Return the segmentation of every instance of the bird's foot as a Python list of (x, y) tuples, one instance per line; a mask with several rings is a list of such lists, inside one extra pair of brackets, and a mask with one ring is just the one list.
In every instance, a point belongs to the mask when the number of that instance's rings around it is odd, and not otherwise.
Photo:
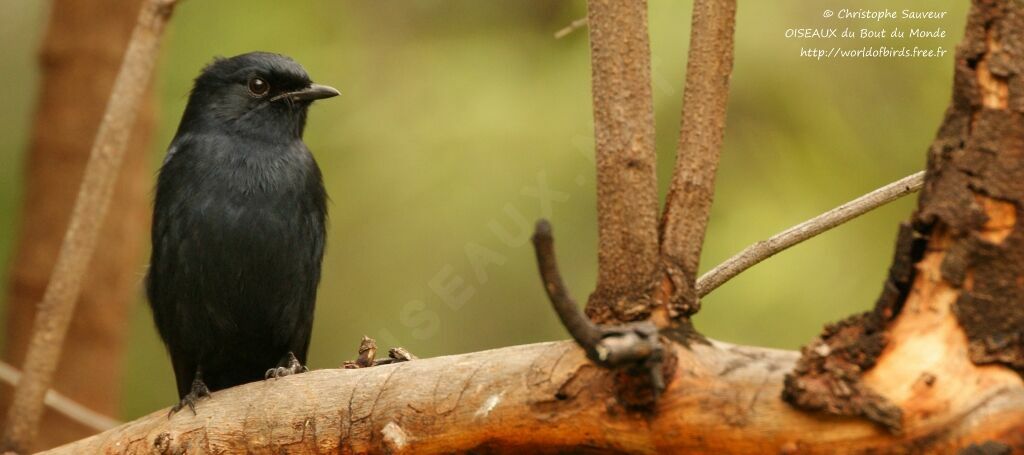
[(268, 369), (265, 374), (265, 379), (278, 378), (290, 375), (302, 373), (308, 371), (307, 367), (301, 364), (292, 352), (289, 352), (285, 360), (281, 362), (286, 366), (281, 366), (274, 368)]
[(209, 390), (201, 378), (197, 377), (193, 382), (191, 387), (191, 391), (185, 396), (175, 405), (173, 406), (168, 414), (168, 419), (186, 406), (192, 411), (193, 415), (196, 415), (196, 411), (195, 406), (200, 399), (210, 397), (211, 395)]

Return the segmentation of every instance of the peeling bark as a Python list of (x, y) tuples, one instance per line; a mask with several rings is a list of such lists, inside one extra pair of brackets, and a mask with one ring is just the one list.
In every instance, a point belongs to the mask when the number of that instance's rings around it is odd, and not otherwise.
[[(860, 419), (815, 416), (794, 409), (778, 399), (784, 373), (792, 368), (796, 353), (715, 343), (675, 349), (678, 358), (672, 380), (654, 412), (632, 412), (616, 402), (612, 391), (615, 373), (591, 365), (583, 351), (568, 341), (530, 345), (360, 369), (323, 370), (221, 390), (197, 407), (198, 417), (184, 411), (168, 419), (165, 409), (110, 431), (45, 453), (51, 454), (220, 453), (569, 453), (863, 453), (867, 452), (954, 453), (970, 445), (996, 439), (1016, 450), (1024, 450), (1024, 434), (1015, 431), (1024, 423), (1024, 385), (1019, 383), (989, 395), (972, 397), (974, 407), (935, 412), (934, 417), (895, 436)], [(932, 386), (942, 388), (941, 377)]]
[(903, 227), (890, 275), (874, 311), (827, 328), (821, 338), (804, 349), (796, 370), (787, 378), (785, 397), (799, 407), (844, 415), (863, 415), (896, 431), (931, 419), (937, 413), (971, 409), (977, 399), (1020, 384), (1024, 364), (1024, 230), (1016, 221), (1018, 209), (1024, 204), (1024, 50), (1024, 3), (974, 0), (964, 39), (957, 51), (953, 100), (929, 153), (926, 182), (911, 224)]

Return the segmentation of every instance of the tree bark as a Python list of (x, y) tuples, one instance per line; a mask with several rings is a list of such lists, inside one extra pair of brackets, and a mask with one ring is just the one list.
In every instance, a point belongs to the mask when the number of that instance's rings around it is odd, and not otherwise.
[(714, 193), (714, 184), (724, 135), (729, 85), (733, 64), (733, 58), (736, 0), (696, 0), (693, 5), (692, 24), (680, 132), (675, 169), (660, 226), (660, 248), (666, 262), (665, 267), (672, 289), (668, 300), (668, 308), (672, 319), (687, 318), (699, 310), (699, 298), (695, 289), (700, 257)]
[[(9, 278), (5, 348), (4, 359), (15, 365), (22, 365), (36, 310), (55, 263), (89, 151), (142, 1), (98, 0), (56, 0), (52, 3), (50, 22), (40, 52), (41, 86), (27, 159), (24, 196), (17, 246)], [(151, 95), (141, 111), (110, 208), (110, 222), (104, 224), (98, 247), (103, 253), (90, 262), (90, 275), (82, 290), (77, 315), (71, 323), (68, 343), (53, 386), (78, 402), (109, 416), (119, 413), (123, 349), (130, 305), (138, 298), (139, 261), (147, 231), (150, 178), (145, 154), (155, 125)], [(92, 431), (53, 412), (44, 416), (45, 431), (35, 448), (50, 447), (87, 436)], [(0, 394), (0, 410), (10, 405), (10, 391), (4, 388)]]
[[(787, 378), (785, 398), (800, 407), (844, 415), (862, 415), (894, 430), (934, 418), (936, 409), (921, 404), (924, 397), (943, 397), (946, 407), (966, 409), (997, 388), (1019, 386), (1024, 369), (1024, 230), (1017, 222), (1017, 211), (1024, 206), (1024, 74), (1024, 3), (1014, 1), (974, 0), (963, 41), (957, 50), (953, 100), (929, 153), (925, 183), (912, 221), (902, 227), (888, 280), (874, 310), (827, 327), (823, 335), (805, 349), (795, 372)], [(914, 359), (911, 365), (896, 365)], [(953, 382), (957, 387), (941, 386)]]
[[(569, 342), (552, 342), (354, 370), (324, 370), (222, 390), (197, 407), (198, 417), (184, 411), (168, 419), (166, 409), (96, 436), (45, 453), (51, 454), (234, 453), (543, 453), (838, 453), (879, 452), (954, 453), (966, 445), (998, 439), (1024, 451), (1024, 386), (1014, 374), (1003, 376), (1010, 381), (984, 395), (968, 395), (972, 407), (937, 408), (932, 418), (896, 436), (860, 418), (823, 417), (796, 410), (779, 399), (783, 375), (793, 367), (796, 353), (719, 344), (696, 344), (690, 349), (675, 347), (677, 359), (672, 380), (653, 412), (633, 412), (619, 405), (611, 392), (616, 373), (591, 365), (580, 348)], [(957, 377), (944, 377), (934, 386), (956, 391)], [(917, 405), (942, 406), (943, 399), (923, 397)]]
[(597, 288), (589, 298), (587, 313), (595, 322), (612, 322), (642, 320), (650, 316), (653, 305), (651, 297), (661, 276), (657, 240), (657, 212), (658, 208), (653, 106), (650, 72), (650, 59), (646, 0), (589, 0), (588, 5), (588, 20), (590, 36), (598, 199), (598, 271)]

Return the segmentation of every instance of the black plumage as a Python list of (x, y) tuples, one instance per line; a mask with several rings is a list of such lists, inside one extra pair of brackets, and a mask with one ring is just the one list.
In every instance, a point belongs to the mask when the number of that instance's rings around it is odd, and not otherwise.
[(302, 67), (286, 56), (256, 52), (211, 62), (197, 78), (179, 127), (158, 176), (152, 230), (152, 254), (147, 279), (147, 291), (156, 326), (171, 356), (180, 401), (171, 412), (193, 404), (209, 391), (304, 370), (325, 243), (326, 197), (319, 168), (302, 140), (308, 107), (314, 100), (337, 95), (337, 90), (312, 83)]

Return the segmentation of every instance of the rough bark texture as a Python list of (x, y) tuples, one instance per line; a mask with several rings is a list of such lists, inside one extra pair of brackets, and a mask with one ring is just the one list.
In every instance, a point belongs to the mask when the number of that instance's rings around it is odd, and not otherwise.
[[(798, 406), (843, 415), (864, 415), (894, 430), (928, 420), (939, 410), (922, 405), (923, 397), (943, 398), (946, 408), (967, 409), (983, 397), (1020, 384), (1024, 364), (1024, 229), (1017, 224), (1017, 212), (1024, 203), (1024, 52), (1024, 3), (1017, 1), (974, 0), (964, 39), (957, 51), (953, 100), (929, 153), (926, 181), (912, 222), (902, 228), (890, 276), (874, 311), (828, 327), (820, 339), (805, 348), (794, 374), (787, 378), (785, 397)], [(957, 382), (959, 390), (942, 390), (941, 383)], [(896, 364), (914, 359), (911, 367)], [(1016, 429), (1024, 435), (1024, 424)]]
[[(324, 370), (242, 386), (220, 392), (198, 406), (198, 416), (182, 411), (168, 420), (165, 409), (102, 434), (53, 450), (49, 454), (240, 453), (615, 453), (954, 453), (967, 446), (996, 440), (1017, 450), (1024, 450), (1024, 433), (1015, 432), (1024, 421), (1024, 385), (1007, 386), (995, 395), (969, 397), (975, 405), (965, 409), (937, 409), (932, 418), (895, 436), (861, 419), (817, 416), (793, 409), (778, 398), (783, 376), (794, 364), (796, 353), (718, 344), (677, 348), (673, 379), (653, 412), (632, 412), (619, 405), (611, 391), (615, 373), (593, 366), (571, 341), (531, 345), (354, 370)], [(921, 404), (941, 404), (924, 397)]]
[(67, 227), (52, 273), (37, 309), (22, 369), (22, 377), (15, 390), (0, 441), (0, 450), (24, 451), (33, 444), (44, 409), (42, 400), (52, 383), (75, 307), (108, 210), (130, 135), (141, 107), (156, 59), (163, 30), (176, 0), (148, 0), (142, 7), (111, 91), (102, 120), (94, 139)]
[(674, 319), (685, 318), (699, 311), (699, 298), (695, 290), (698, 266), (714, 193), (714, 185), (724, 134), (729, 85), (733, 64), (733, 48), (736, 6), (736, 0), (696, 0), (693, 7), (691, 35), (677, 160), (660, 228), (660, 246), (671, 287), (668, 304), (669, 315)]
[(587, 315), (597, 322), (620, 322), (647, 319), (652, 309), (651, 296), (657, 286), (660, 266), (658, 258), (657, 229), (658, 200), (656, 187), (653, 104), (650, 74), (650, 60), (646, 1), (591, 0), (587, 3), (591, 51), (598, 194), (598, 231), (599, 243), (597, 288), (588, 300)]
[[(102, 0), (54, 0), (48, 29), (40, 51), (41, 76), (39, 96), (26, 163), (24, 199), (16, 251), (10, 269), (4, 358), (13, 365), (22, 365), (37, 306), (54, 266), (89, 151), (142, 1)], [(148, 225), (147, 197), (150, 177), (144, 156), (154, 125), (152, 102), (147, 102), (140, 114), (110, 208), (110, 222), (103, 225), (98, 248), (104, 253), (91, 261), (89, 278), (82, 288), (78, 316), (71, 322), (68, 344), (54, 382), (55, 388), (78, 402), (107, 415), (116, 415), (119, 409), (121, 362), (129, 308), (138, 295), (139, 273), (135, 273)], [(87, 436), (92, 431), (56, 413), (47, 413), (42, 423), (47, 430), (38, 441), (38, 448), (51, 447)], [(10, 388), (0, 388), (0, 411), (10, 405)]]

